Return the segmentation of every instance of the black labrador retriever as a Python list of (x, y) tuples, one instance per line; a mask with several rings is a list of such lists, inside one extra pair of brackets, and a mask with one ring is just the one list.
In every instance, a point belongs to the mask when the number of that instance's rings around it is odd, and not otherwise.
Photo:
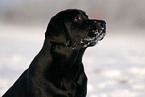
[(87, 89), (87, 79), (82, 62), (82, 57), (87, 47), (94, 46), (96, 43), (104, 38), (106, 31), (106, 25), (105, 21), (101, 20), (95, 20), (89, 19), (85, 12), (77, 9), (67, 9), (69, 10), (62, 11), (57, 14), (51, 19), (46, 31), (44, 44), (41, 50), (37, 56), (34, 59), (30, 65), (30, 66), (20, 77), (14, 84), (3, 96), (4, 97), (86, 97)]

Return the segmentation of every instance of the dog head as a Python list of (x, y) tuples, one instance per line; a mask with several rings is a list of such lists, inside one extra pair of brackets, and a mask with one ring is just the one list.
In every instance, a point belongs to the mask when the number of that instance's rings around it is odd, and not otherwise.
[(85, 12), (80, 10), (74, 9), (70, 9), (68, 10), (62, 11), (57, 14), (53, 17), (52, 18), (49, 23), (46, 31), (45, 36), (46, 39), (50, 39), (51, 42), (56, 44), (59, 45), (74, 47), (74, 48), (77, 47), (85, 48), (90, 46), (94, 46), (96, 43), (104, 38), (106, 31), (106, 25), (105, 21), (101, 20), (99, 20), (89, 19)]

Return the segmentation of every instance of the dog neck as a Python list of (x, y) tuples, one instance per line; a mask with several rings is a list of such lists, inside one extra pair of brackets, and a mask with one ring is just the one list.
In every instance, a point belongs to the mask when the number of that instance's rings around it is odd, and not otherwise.
[(52, 42), (51, 52), (50, 52), (53, 58), (51, 59), (54, 59), (55, 62), (60, 63), (58, 65), (62, 66), (70, 64), (69, 66), (66, 66), (71, 68), (74, 64), (76, 61), (80, 63), (82, 62), (82, 57), (85, 50), (85, 48), (81, 48), (78, 46), (74, 46), (74, 44), (69, 46), (54, 44)]
[(50, 41), (45, 40), (42, 48), (38, 54), (36, 56), (31, 63), (29, 67), (29, 70), (30, 76), (37, 76), (38, 78), (43, 75), (40, 74), (43, 73), (46, 67), (51, 63), (52, 59), (52, 58), (50, 54), (50, 50), (52, 45), (51, 45)]
[[(49, 73), (51, 73), (51, 68), (59, 68), (60, 71), (64, 71), (68, 70), (67, 71), (71, 69), (80, 63), (81, 66), (82, 64), (82, 57), (84, 53), (85, 49), (84, 47), (83, 49), (77, 48), (68, 47), (66, 46), (56, 45), (50, 42), (50, 40), (46, 39), (45, 38), (44, 44), (40, 52), (39, 53), (34, 59), (30, 65), (29, 69), (30, 71), (31, 76), (38, 76), (38, 75), (42, 76), (41, 73), (44, 74), (44, 70), (45, 71)], [(77, 64), (74, 63), (78, 62), (77, 63)]]

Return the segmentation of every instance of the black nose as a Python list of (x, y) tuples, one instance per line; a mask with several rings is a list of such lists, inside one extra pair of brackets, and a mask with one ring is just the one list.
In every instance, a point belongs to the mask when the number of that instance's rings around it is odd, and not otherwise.
[(87, 20), (86, 23), (86, 25), (90, 27), (90, 30), (88, 34), (90, 37), (96, 37), (96, 35), (98, 35), (100, 33), (104, 32), (105, 33), (106, 26), (106, 22), (103, 20), (96, 20), (90, 19), (92, 20)]
[(107, 23), (103, 20), (97, 20), (97, 24), (99, 27), (104, 28), (106, 24)]

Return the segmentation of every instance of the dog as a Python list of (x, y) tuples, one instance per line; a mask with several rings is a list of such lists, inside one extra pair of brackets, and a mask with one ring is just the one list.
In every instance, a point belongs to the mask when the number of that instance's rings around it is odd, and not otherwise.
[(87, 91), (87, 77), (84, 71), (82, 60), (83, 55), (87, 47), (91, 47), (96, 45), (98, 41), (102, 40), (104, 37), (106, 33), (106, 24), (104, 20), (101, 20), (89, 19), (85, 12), (81, 10), (77, 9), (68, 9), (58, 13), (53, 17), (51, 19), (47, 27), (45, 34), (45, 38), (44, 43), (42, 48), (38, 54), (33, 60), (28, 69), (24, 71), (24, 72), (14, 84), (3, 96), (4, 97), (86, 97)]

